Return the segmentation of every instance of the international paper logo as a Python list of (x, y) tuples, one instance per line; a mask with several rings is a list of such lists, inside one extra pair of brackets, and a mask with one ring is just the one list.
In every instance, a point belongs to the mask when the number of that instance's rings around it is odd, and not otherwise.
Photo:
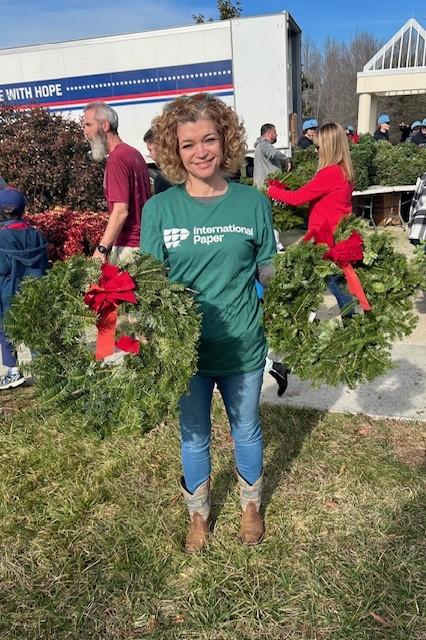
[(188, 238), (190, 234), (189, 230), (185, 228), (174, 228), (170, 229), (166, 229), (163, 231), (164, 243), (167, 248), (175, 248), (180, 246), (180, 243)]

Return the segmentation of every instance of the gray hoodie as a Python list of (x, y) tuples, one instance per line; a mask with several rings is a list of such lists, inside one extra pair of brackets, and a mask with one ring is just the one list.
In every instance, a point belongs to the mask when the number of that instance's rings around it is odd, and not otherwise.
[(259, 137), (254, 144), (255, 149), (254, 158), (254, 170), (253, 179), (254, 183), (258, 188), (262, 187), (267, 176), (282, 169), (282, 163), (287, 160), (286, 156), (278, 150), (267, 140), (262, 137)]

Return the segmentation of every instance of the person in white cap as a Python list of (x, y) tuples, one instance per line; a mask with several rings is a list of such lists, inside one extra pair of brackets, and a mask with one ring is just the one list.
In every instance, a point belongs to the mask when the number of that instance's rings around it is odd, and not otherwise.
[(377, 124), (377, 128), (373, 136), (376, 141), (389, 141), (390, 117), (386, 114), (381, 114), (378, 119)]

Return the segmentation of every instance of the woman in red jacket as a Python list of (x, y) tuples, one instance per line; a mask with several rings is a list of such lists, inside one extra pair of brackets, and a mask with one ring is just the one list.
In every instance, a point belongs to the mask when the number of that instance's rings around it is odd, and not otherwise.
[[(268, 188), (268, 196), (273, 199), (294, 206), (298, 206), (310, 203), (308, 223), (308, 231), (321, 226), (327, 221), (333, 231), (344, 216), (352, 212), (352, 194), (354, 183), (354, 175), (347, 137), (344, 130), (339, 124), (329, 123), (322, 126), (318, 131), (316, 143), (319, 157), (318, 170), (314, 177), (305, 185), (294, 191), (272, 184)], [(345, 315), (352, 315), (354, 304), (353, 298), (342, 287), (343, 279), (339, 276), (331, 276), (328, 284), (341, 309), (345, 308)]]
[(319, 157), (318, 170), (314, 177), (305, 185), (294, 191), (272, 185), (268, 188), (268, 197), (293, 206), (298, 206), (311, 203), (309, 208), (308, 231), (328, 221), (333, 230), (344, 216), (352, 212), (352, 196), (354, 177), (352, 163), (346, 135), (342, 127), (335, 123), (324, 124), (319, 130), (316, 141)]

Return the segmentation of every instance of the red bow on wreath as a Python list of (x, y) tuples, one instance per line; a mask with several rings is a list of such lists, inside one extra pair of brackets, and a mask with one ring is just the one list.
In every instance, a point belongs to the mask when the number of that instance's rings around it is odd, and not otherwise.
[[(137, 286), (128, 272), (122, 271), (116, 266), (106, 263), (101, 266), (102, 274), (98, 284), (92, 285), (84, 296), (84, 302), (99, 315), (97, 323), (98, 331), (95, 356), (98, 361), (114, 353), (118, 305), (122, 302), (137, 304), (137, 299), (133, 291)], [(117, 343), (118, 347), (127, 352), (139, 353), (139, 342), (124, 335)]]
[(353, 231), (350, 237), (335, 244), (333, 232), (328, 222), (319, 227), (315, 227), (306, 233), (303, 239), (306, 243), (312, 238), (316, 244), (326, 244), (329, 248), (323, 257), (331, 260), (337, 264), (342, 270), (345, 276), (347, 283), (349, 292), (357, 298), (363, 310), (370, 311), (371, 307), (367, 299), (361, 283), (352, 264), (363, 259), (363, 240), (359, 233)]

